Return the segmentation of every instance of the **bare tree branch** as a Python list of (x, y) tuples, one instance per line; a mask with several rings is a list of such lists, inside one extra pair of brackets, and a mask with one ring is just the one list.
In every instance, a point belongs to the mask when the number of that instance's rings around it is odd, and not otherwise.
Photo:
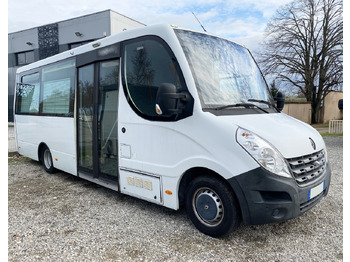
[(266, 29), (266, 40), (260, 52), (258, 62), (262, 66), (262, 70), (265, 74), (277, 75), (276, 79), (294, 88), (299, 89), (312, 104), (312, 123), (318, 123), (318, 112), (320, 108), (321, 102), (330, 91), (342, 88), (343, 78), (343, 4), (342, 0), (294, 0), (293, 2), (283, 7), (277, 11), (274, 17), (270, 20)]

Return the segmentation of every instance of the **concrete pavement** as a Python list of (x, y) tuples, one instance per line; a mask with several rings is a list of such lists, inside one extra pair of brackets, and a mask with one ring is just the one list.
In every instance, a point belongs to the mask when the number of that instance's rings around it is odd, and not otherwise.
[(9, 122), (8, 125), (8, 152), (17, 152), (16, 144), (15, 141), (14, 128), (14, 124)]

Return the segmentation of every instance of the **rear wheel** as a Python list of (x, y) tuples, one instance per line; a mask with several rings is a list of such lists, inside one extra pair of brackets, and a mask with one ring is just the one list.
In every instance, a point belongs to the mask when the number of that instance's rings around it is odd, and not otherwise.
[(42, 150), (41, 159), (43, 166), (46, 172), (51, 173), (53, 173), (55, 169), (54, 168), (53, 164), (52, 157), (51, 153), (48, 147), (45, 146)]
[(238, 227), (241, 220), (238, 203), (231, 189), (224, 183), (218, 179), (210, 176), (201, 176), (196, 178), (189, 184), (186, 195), (186, 209), (189, 217), (198, 230), (205, 234), (214, 237), (221, 237), (227, 235)]

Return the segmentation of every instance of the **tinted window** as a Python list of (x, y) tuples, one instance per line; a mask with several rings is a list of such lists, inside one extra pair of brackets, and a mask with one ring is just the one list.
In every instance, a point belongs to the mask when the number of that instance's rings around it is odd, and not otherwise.
[(29, 52), (18, 53), (17, 56), (17, 65), (23, 65), (28, 64), (34, 62), (34, 51), (27, 51)]
[(21, 53), (17, 54), (17, 59), (18, 65), (24, 65), (26, 62), (26, 57), (25, 53)]
[(79, 166), (93, 171), (93, 105), (94, 81), (94, 64), (89, 65), (79, 69), (78, 80), (78, 90), (79, 96), (78, 103), (79, 109), (77, 113), (78, 114), (79, 142)]
[(170, 83), (175, 85), (179, 89), (183, 88), (180, 82), (179, 72), (177, 69), (174, 58), (160, 41), (148, 39), (133, 42), (125, 45), (125, 53), (124, 66), (125, 82), (129, 98), (138, 111), (147, 116), (158, 116), (155, 110), (155, 101), (158, 88), (162, 83)]
[(105, 174), (115, 176), (118, 174), (118, 141), (118, 125), (117, 121), (118, 109), (118, 90), (119, 68), (119, 60), (114, 60), (110, 61), (102, 62), (99, 65), (99, 116), (100, 124), (99, 128), (100, 132), (99, 137), (99, 157), (100, 161), (99, 163), (100, 171)]
[(93, 41), (92, 39), (91, 41), (87, 41), (75, 43), (73, 43), (69, 45), (69, 49), (72, 49), (83, 45), (89, 43)]
[(42, 94), (42, 113), (47, 114), (54, 114), (73, 115), (74, 93), (75, 67), (75, 60), (69, 60), (45, 67), (43, 68), (42, 73), (42, 83), (43, 87)]
[(34, 73), (36, 74), (27, 75), (22, 77), (21, 81), (22, 82), (17, 84), (16, 93), (16, 113), (35, 114), (39, 113), (39, 104), (40, 90), (39, 73)]

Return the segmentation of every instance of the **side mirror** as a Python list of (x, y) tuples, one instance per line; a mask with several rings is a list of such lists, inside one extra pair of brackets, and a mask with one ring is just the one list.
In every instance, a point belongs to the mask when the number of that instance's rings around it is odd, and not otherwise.
[(278, 102), (277, 103), (277, 109), (280, 111), (282, 111), (284, 107), (285, 101), (285, 95), (281, 92), (280, 91), (278, 92), (276, 97), (274, 97), (274, 101)]
[(343, 99), (340, 99), (338, 102), (338, 108), (339, 110), (343, 110)]
[(182, 93), (178, 93), (177, 94), (175, 85), (170, 83), (162, 83), (157, 90), (156, 101), (155, 109), (157, 114), (163, 116), (168, 117), (177, 114), (181, 113), (183, 109), (180, 106), (180, 102), (185, 102), (187, 101), (186, 96), (187, 98), (186, 94)]

